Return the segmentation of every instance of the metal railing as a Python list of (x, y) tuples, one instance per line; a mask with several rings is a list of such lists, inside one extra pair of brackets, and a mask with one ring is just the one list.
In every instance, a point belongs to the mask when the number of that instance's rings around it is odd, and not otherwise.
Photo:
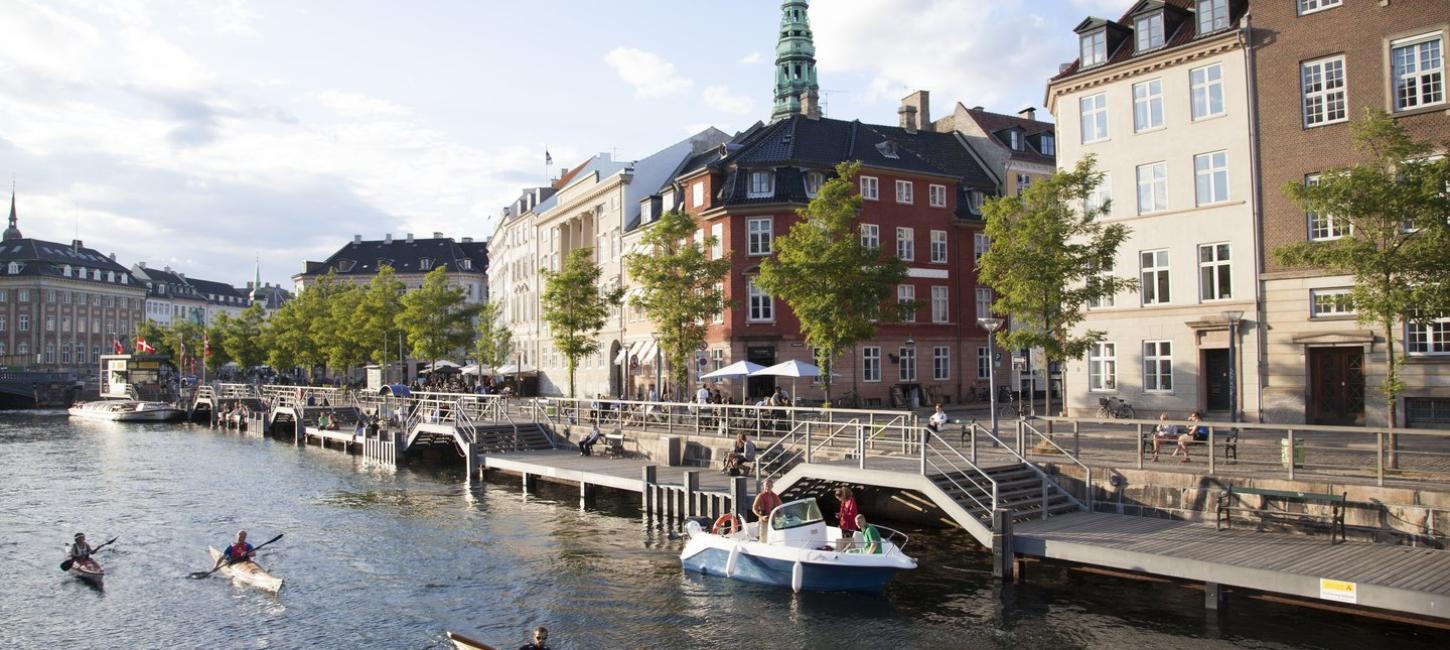
[[(1017, 422), (1018, 440), (1018, 449), (1014, 450), (989, 432), (986, 434), (993, 442), (1002, 446), (1023, 464), (1033, 470), (1043, 482), (1045, 490), (1048, 485), (1059, 491), (1082, 510), (1093, 511), (1093, 496), (1092, 469), (1060, 446), (1049, 436), (1042, 433), (1029, 420), (1023, 419)], [(1062, 487), (1035, 463), (1027, 459), (1023, 451), (1024, 441), (1028, 432), (1036, 436), (1064, 457), (1070, 460), (1085, 472), (1085, 481), (1086, 503), (1078, 499)]]

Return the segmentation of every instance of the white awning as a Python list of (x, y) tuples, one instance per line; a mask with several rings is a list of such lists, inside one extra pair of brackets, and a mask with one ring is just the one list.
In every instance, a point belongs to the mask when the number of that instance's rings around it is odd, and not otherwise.
[(625, 364), (629, 357), (630, 348), (626, 346), (622, 346), (613, 361), (615, 365)]
[(654, 341), (645, 341), (639, 357), (640, 363), (643, 365), (654, 363), (656, 352), (658, 348)]

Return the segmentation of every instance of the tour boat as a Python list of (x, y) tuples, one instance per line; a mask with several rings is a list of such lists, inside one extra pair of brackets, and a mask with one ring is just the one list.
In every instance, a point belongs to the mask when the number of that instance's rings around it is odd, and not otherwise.
[(681, 563), (686, 570), (707, 575), (719, 575), (754, 583), (791, 588), (795, 591), (844, 591), (873, 593), (882, 591), (898, 571), (916, 569), (917, 562), (902, 551), (909, 539), (898, 531), (877, 525), (883, 536), (880, 551), (872, 554), (858, 541), (852, 540), (840, 551), (841, 530), (826, 525), (815, 499), (809, 498), (781, 505), (772, 511), (765, 542), (759, 541), (759, 522), (741, 525), (734, 515), (722, 516), (712, 531), (703, 530), (699, 521), (689, 521), (686, 526), (689, 540), (681, 554)]
[(484, 643), (455, 632), (450, 631), (446, 633), (456, 650), (496, 650), (493, 646)]
[(184, 416), (183, 410), (170, 403), (129, 400), (102, 400), (80, 403), (70, 407), (69, 414), (73, 417), (88, 419), (127, 422), (163, 422), (175, 420)]
[(104, 571), (100, 565), (93, 559), (89, 558), (84, 558), (73, 562), (67, 571), (79, 579), (97, 587), (103, 586)]
[[(220, 568), (220, 572), (229, 577), (235, 582), (255, 587), (262, 590), (274, 593), (278, 592), (283, 584), (283, 580), (267, 573), (265, 569), (251, 559), (240, 562), (225, 564)], [(222, 552), (213, 547), (207, 547), (214, 562), (222, 558)]]

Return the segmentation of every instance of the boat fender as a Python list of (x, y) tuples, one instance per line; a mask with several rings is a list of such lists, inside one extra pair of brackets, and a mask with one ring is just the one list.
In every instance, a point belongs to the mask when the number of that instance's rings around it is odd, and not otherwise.
[(732, 513), (727, 513), (716, 519), (713, 525), (711, 533), (716, 535), (731, 536), (743, 528), (739, 517)]
[(733, 547), (731, 551), (725, 567), (725, 576), (732, 578), (738, 563), (738, 559), (741, 552), (741, 545), (738, 541)]
[(792, 575), (792, 588), (794, 592), (798, 593), (801, 591), (803, 584), (803, 564), (798, 560), (793, 564)]

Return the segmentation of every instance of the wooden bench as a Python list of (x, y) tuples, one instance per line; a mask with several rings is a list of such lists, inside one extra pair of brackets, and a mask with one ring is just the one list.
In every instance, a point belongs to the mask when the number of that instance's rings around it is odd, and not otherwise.
[[(1336, 543), (1336, 532), (1340, 541), (1346, 541), (1345, 520), (1345, 511), (1347, 507), (1347, 493), (1334, 494), (1273, 490), (1232, 486), (1218, 496), (1216, 529), (1226, 526), (1231, 529), (1233, 511), (1255, 513), (1262, 519), (1267, 515), (1290, 517), (1300, 521), (1323, 521), (1330, 524), (1331, 544)], [(1242, 502), (1243, 495), (1260, 496), (1266, 500), (1273, 499), (1331, 505), (1331, 512), (1326, 515), (1269, 510), (1265, 508), (1252, 508)]]
[[(1219, 431), (1214, 431), (1214, 437), (1222, 441), (1223, 447), (1222, 458), (1226, 460), (1232, 459), (1236, 464), (1237, 458), (1237, 447), (1239, 439), (1239, 429), (1231, 429), (1226, 433)], [(1150, 457), (1153, 453), (1153, 442), (1157, 435), (1152, 428), (1144, 431), (1142, 443), (1143, 457)], [(1177, 445), (1177, 435), (1172, 438), (1163, 440), (1162, 446), (1170, 448), (1169, 454)], [(1206, 437), (1202, 439), (1195, 436), (1189, 446), (1207, 445), (1209, 441)], [(963, 432), (963, 439), (967, 435)]]

